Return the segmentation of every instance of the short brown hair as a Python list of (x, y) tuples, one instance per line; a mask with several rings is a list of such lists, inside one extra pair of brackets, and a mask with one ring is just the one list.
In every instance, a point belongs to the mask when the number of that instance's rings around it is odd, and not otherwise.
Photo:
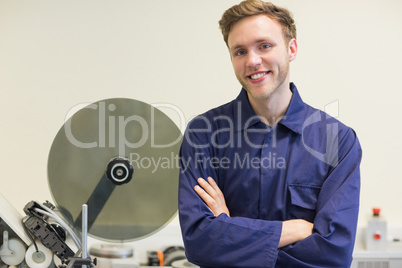
[(296, 26), (292, 15), (290, 11), (284, 8), (275, 5), (269, 2), (264, 2), (260, 0), (245, 0), (239, 4), (232, 7), (227, 10), (223, 15), (219, 23), (220, 28), (225, 42), (228, 46), (228, 37), (231, 30), (234, 24), (240, 20), (246, 17), (263, 14), (276, 21), (282, 26), (284, 37), (286, 41), (290, 41), (292, 38), (296, 38)]

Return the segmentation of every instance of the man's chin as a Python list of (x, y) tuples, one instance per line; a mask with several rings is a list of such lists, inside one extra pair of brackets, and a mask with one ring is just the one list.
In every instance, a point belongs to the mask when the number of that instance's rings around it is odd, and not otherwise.
[(271, 96), (273, 92), (268, 90), (263, 91), (261, 92), (250, 90), (246, 88), (244, 89), (247, 91), (249, 99), (250, 98), (252, 98), (256, 100), (263, 100), (267, 99)]

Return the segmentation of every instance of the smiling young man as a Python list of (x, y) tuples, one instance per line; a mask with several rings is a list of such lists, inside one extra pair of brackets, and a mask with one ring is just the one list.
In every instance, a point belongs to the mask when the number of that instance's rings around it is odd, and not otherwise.
[(236, 76), (242, 87), (239, 96), (231, 102), (202, 114), (190, 122), (187, 128), (180, 153), (181, 169), (179, 184), (179, 215), (187, 258), (192, 262), (205, 267), (348, 267), (351, 263), (359, 207), (361, 147), (354, 131), (328, 115), (305, 104), (302, 100), (295, 85), (290, 82), (289, 64), (297, 57), (296, 27), (288, 10), (257, 0), (249, 0), (234, 6), (225, 12), (220, 22), (221, 30), (229, 51)]
[[(268, 120), (268, 124), (274, 125), (279, 118), (283, 115), (290, 101), (292, 92), (289, 89), (289, 63), (296, 58), (297, 50), (297, 44), (296, 39), (292, 38), (288, 40), (285, 38), (280, 24), (266, 15), (263, 14), (247, 17), (234, 24), (229, 34), (227, 43), (235, 73), (237, 78), (245, 90), (247, 91), (250, 103), (256, 113), (264, 118)], [(275, 120), (270, 123), (269, 120)]]

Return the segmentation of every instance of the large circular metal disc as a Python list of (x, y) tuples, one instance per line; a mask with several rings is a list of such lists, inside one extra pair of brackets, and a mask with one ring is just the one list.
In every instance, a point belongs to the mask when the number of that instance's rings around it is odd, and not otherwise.
[[(51, 147), (48, 162), (48, 182), (53, 199), (64, 217), (78, 229), (81, 230), (81, 209), (83, 204), (88, 204), (88, 231), (91, 236), (108, 241), (128, 241), (138, 239), (153, 233), (165, 225), (175, 216), (177, 211), (178, 163), (178, 153), (182, 137), (181, 132), (171, 119), (159, 110), (152, 106), (136, 100), (119, 98), (103, 100), (89, 105), (75, 113), (62, 127), (57, 134)], [(105, 175), (109, 162), (114, 159), (123, 159), (132, 166), (134, 173), (130, 179), (118, 185)], [(126, 167), (121, 168), (125, 173)], [(115, 165), (119, 168), (122, 164)]]

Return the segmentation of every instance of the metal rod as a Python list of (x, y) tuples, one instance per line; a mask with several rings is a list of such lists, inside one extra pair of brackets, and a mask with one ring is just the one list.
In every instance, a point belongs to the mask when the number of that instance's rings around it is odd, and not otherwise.
[[(83, 204), (85, 205), (82, 205), (82, 258), (84, 259), (88, 257), (87, 246), (87, 242), (88, 216), (88, 208), (87, 204)], [(88, 266), (86, 265), (82, 265), (83, 268), (85, 268)]]

